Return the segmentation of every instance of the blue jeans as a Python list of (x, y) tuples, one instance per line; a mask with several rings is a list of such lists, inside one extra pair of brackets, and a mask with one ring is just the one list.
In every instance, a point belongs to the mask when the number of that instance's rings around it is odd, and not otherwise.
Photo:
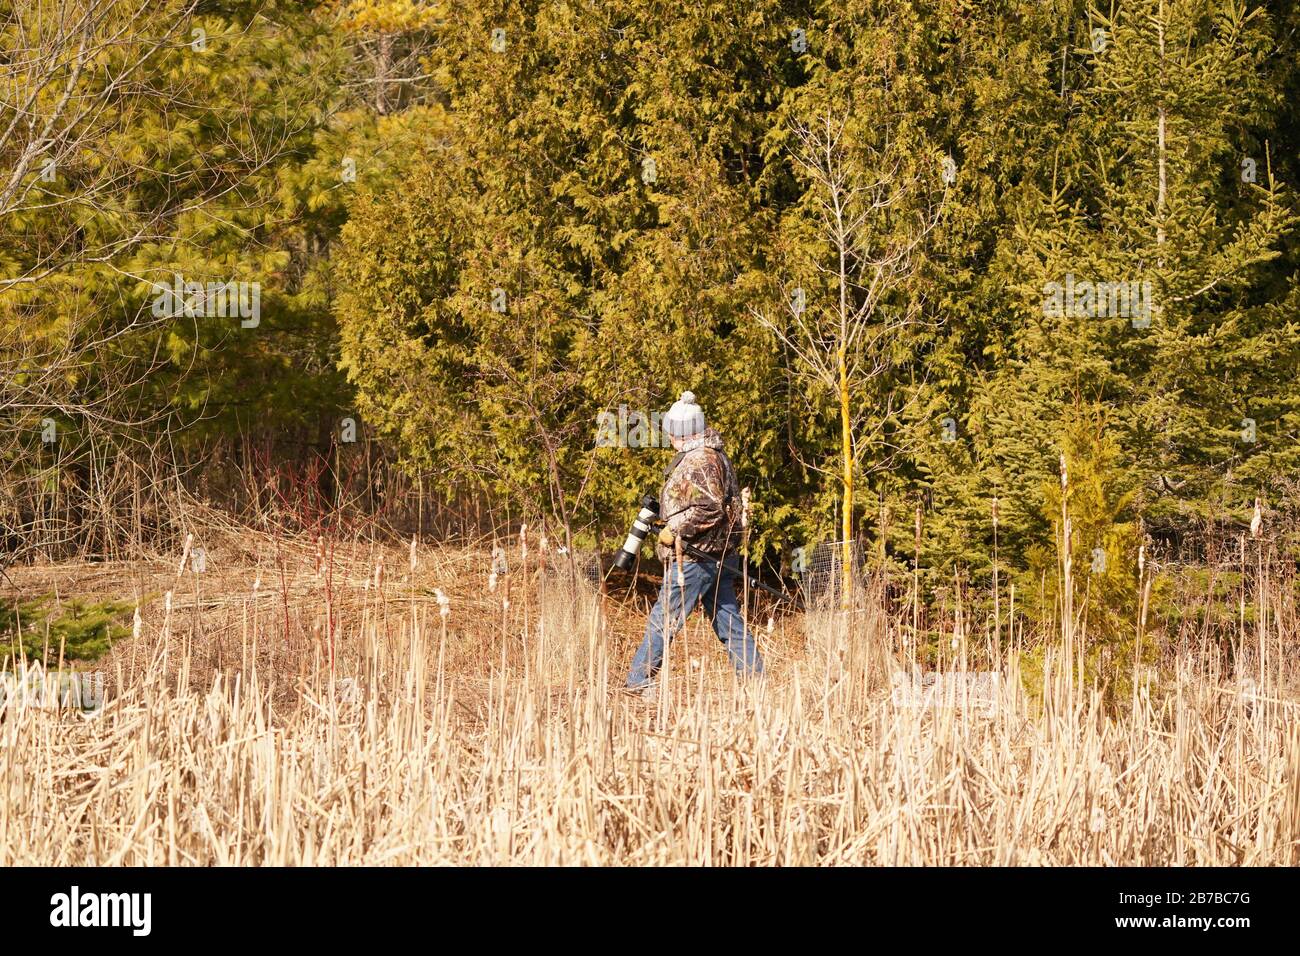
[[(670, 561), (665, 570), (664, 582), (660, 594), (647, 622), (644, 639), (633, 660), (626, 686), (634, 689), (648, 685), (662, 664), (666, 642), (680, 630), (686, 617), (701, 601), (718, 637), (725, 647), (738, 675), (762, 675), (763, 665), (753, 636), (746, 628), (739, 609), (731, 572), (723, 571), (715, 562), (687, 561), (682, 564), (685, 587), (678, 585), (676, 561)], [(669, 620), (665, 627), (665, 614)]]

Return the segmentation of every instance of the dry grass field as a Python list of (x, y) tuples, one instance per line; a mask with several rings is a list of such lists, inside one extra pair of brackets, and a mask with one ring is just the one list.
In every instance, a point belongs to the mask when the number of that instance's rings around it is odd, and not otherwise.
[(919, 699), (897, 675), (915, 664), (906, 616), (886, 611), (877, 593), (860, 594), (855, 610), (754, 615), (769, 673), (763, 681), (738, 685), (700, 614), (673, 645), (659, 695), (647, 701), (618, 691), (641, 630), (648, 594), (599, 588), (560, 567), (539, 568), (536, 553), (489, 588), (490, 552), (470, 548), (334, 546), (246, 537), (211, 547), (203, 574), (162, 561), (16, 568), (9, 574), (21, 589), (133, 598), (140, 606), (134, 632), (97, 665), (107, 677), (106, 703), (96, 716), (31, 707), (9, 709), (0, 722), (0, 864), (115, 865), (584, 864), (851, 865), (1294, 865), (1300, 861), (1300, 756), (1293, 591), (1273, 581), (1272, 613), (1252, 625), (1232, 661), (1205, 642), (1167, 636), (1158, 675), (1115, 708), (1077, 676), (1073, 649), (1059, 633), (1018, 633), (1014, 645), (1040, 647), (1041, 693), (1026, 693), (1018, 651), (999, 652), (983, 628), (955, 616), (933, 672), (996, 672), (979, 696)]

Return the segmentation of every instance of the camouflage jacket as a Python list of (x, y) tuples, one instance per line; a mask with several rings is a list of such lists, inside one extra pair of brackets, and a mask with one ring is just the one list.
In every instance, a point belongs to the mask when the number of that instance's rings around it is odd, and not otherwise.
[[(721, 437), (714, 429), (708, 429), (704, 434), (686, 442), (665, 471), (666, 481), (660, 496), (660, 512), (669, 528), (684, 541), (712, 554), (735, 551), (740, 544), (742, 503), (734, 468), (724, 452)], [(656, 553), (662, 562), (669, 560), (672, 550), (656, 543)]]

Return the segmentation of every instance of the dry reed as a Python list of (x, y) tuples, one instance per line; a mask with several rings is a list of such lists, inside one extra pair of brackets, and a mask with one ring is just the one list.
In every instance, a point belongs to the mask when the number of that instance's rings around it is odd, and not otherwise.
[(1300, 859), (1300, 730), (1293, 687), (1294, 606), (1279, 587), (1269, 625), (1257, 631), (1248, 682), (1207, 646), (1190, 645), (1172, 657), (1164, 680), (1120, 713), (1108, 712), (1095, 689), (1079, 685), (1066, 645), (1045, 647), (1043, 693), (1031, 701), (1021, 689), (1015, 648), (1004, 654), (958, 615), (942, 671), (996, 670), (996, 696), (979, 702), (899, 696), (897, 675), (912, 667), (913, 615), (886, 613), (878, 591), (867, 589), (851, 612), (827, 610), (777, 619), (774, 634), (758, 627), (770, 673), (761, 682), (738, 683), (699, 616), (671, 648), (664, 689), (653, 703), (616, 692), (641, 627), (644, 598), (602, 594), (561, 565), (511, 568), (510, 607), (482, 584), (493, 560), (487, 551), (393, 549), (377, 587), (373, 545), (331, 548), (332, 575), (320, 571), (310, 543), (298, 543), (277, 570), (271, 561), (225, 565), (212, 553), (207, 577), (159, 563), (153, 576), (134, 570), (144, 618), (104, 663), (112, 692), (97, 717), (13, 706), (0, 721), (0, 865), (660, 864), (892, 864), (1295, 865)]

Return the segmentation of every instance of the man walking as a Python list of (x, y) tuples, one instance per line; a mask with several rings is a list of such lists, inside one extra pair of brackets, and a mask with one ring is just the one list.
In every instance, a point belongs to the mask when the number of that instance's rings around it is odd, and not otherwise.
[[(644, 690), (653, 686), (653, 678), (662, 663), (666, 644), (684, 624), (686, 616), (701, 602), (736, 671), (742, 675), (760, 675), (764, 669), (753, 637), (746, 627), (737, 602), (732, 573), (723, 569), (722, 562), (727, 554), (735, 554), (741, 531), (741, 501), (734, 467), (724, 452), (719, 432), (706, 426), (704, 415), (692, 392), (686, 390), (661, 423), (676, 453), (665, 473), (666, 481), (660, 497), (660, 512), (666, 520), (655, 549), (665, 568), (663, 586), (648, 620), (643, 641), (634, 658), (627, 681), (629, 690)], [(696, 560), (676, 547), (678, 538), (718, 560)]]

